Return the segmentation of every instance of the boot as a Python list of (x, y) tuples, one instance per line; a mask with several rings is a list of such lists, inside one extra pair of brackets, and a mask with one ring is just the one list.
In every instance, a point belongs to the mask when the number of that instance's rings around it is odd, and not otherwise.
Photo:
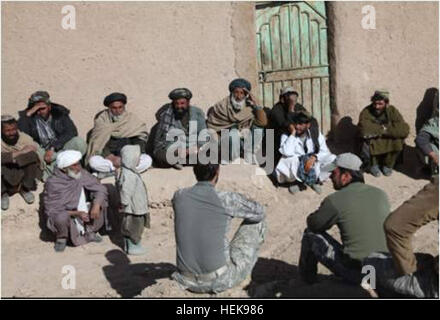
[(132, 255), (143, 255), (147, 253), (147, 250), (143, 247), (142, 246), (140, 241), (138, 244), (133, 243), (130, 238), (124, 238), (124, 250), (127, 254)]
[(381, 172), (380, 169), (378, 165), (373, 165), (370, 169), (370, 173), (375, 177), (379, 177), (381, 176)]
[(101, 236), (95, 232), (90, 232), (85, 235), (85, 236), (88, 242), (94, 242), (99, 243), (103, 240)]
[(63, 252), (65, 250), (67, 242), (67, 239), (63, 238), (59, 238), (61, 239), (57, 239), (55, 243), (54, 250), (57, 252)]
[(322, 189), (320, 185), (318, 184), (314, 184), (310, 187), (318, 194), (321, 194), (322, 193)]
[(9, 208), (9, 195), (6, 193), (4, 193), (1, 197), (1, 209), (5, 211), (6, 210)]
[(300, 189), (298, 185), (292, 185), (288, 187), (288, 191), (292, 194), (295, 194), (300, 192)]
[(382, 171), (385, 176), (389, 176), (391, 175), (393, 170), (391, 170), (393, 169), (385, 166), (382, 169)]
[(19, 193), (21, 193), (20, 194), (27, 204), (32, 204), (34, 202), (35, 198), (32, 192), (31, 191), (27, 191), (23, 189), (21, 189)]

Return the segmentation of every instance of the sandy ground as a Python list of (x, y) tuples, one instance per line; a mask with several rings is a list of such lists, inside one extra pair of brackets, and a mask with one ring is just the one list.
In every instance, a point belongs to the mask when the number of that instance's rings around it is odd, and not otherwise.
[[(170, 274), (174, 271), (175, 255), (173, 216), (170, 200), (176, 189), (192, 185), (195, 181), (190, 167), (178, 172), (172, 169), (154, 169), (142, 174), (150, 195), (152, 228), (145, 231), (142, 242), (148, 249), (148, 255), (140, 257), (126, 256), (120, 248), (120, 238), (115, 235), (111, 237), (105, 236), (101, 244), (94, 243), (79, 247), (67, 247), (64, 253), (54, 253), (52, 242), (41, 231), (39, 224), (38, 201), (28, 207), (18, 194), (12, 197), (10, 209), (2, 214), (2, 297), (203, 297), (213, 297), (209, 295), (198, 295), (183, 291), (170, 279)], [(307, 215), (317, 208), (326, 195), (334, 191), (329, 180), (324, 184), (322, 195), (317, 195), (310, 189), (294, 197), (284, 188), (276, 188), (266, 176), (255, 175), (257, 167), (243, 164), (222, 166), (218, 189), (239, 191), (260, 202), (267, 207), (268, 232), (250, 281), (217, 296), (222, 297), (369, 297), (367, 293), (359, 287), (344, 284), (330, 274), (326, 268), (319, 265), (320, 282), (311, 286), (301, 283), (297, 270), (301, 238)], [(393, 209), (417, 192), (428, 181), (413, 179), (396, 171), (390, 178), (375, 178), (370, 175), (366, 176), (367, 183), (380, 187), (388, 194)], [(415, 237), (415, 250), (438, 255), (438, 223), (432, 223), (419, 230)], [(62, 289), (62, 268), (67, 265), (75, 266), (76, 274), (76, 288), (68, 290)], [(36, 193), (37, 199), (43, 189), (41, 183)], [(334, 227), (330, 233), (337, 237), (337, 231)], [(236, 221), (231, 229), (236, 229), (240, 221)], [(112, 182), (110, 177), (103, 182)]]

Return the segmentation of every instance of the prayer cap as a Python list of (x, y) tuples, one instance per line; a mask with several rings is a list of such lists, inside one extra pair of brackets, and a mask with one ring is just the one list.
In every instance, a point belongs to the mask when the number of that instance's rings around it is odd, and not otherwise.
[(63, 169), (68, 167), (80, 161), (82, 157), (82, 156), (81, 152), (74, 150), (65, 150), (67, 151), (63, 151), (58, 154), (56, 160), (56, 164), (58, 168)]
[(237, 88), (244, 88), (248, 90), (249, 91), (251, 91), (251, 85), (249, 81), (245, 79), (241, 78), (238, 78), (234, 80), (229, 84), (229, 90), (231, 93)]
[(322, 168), (323, 171), (331, 172), (332, 171), (337, 167), (351, 170), (355, 171), (359, 171), (362, 165), (362, 161), (359, 157), (352, 153), (345, 153), (338, 155), (333, 162), (327, 165)]
[(379, 89), (374, 92), (374, 96), (376, 97), (380, 97), (389, 99), (390, 94), (389, 91), (388, 91), (384, 89)]
[(5, 122), (16, 121), (16, 120), (12, 115), (6, 114), (8, 115), (2, 115), (1, 118), (1, 122)]
[(189, 100), (192, 98), (192, 94), (190, 90), (186, 88), (176, 88), (170, 92), (168, 96), (171, 100), (175, 100), (183, 98)]
[(103, 104), (107, 107), (113, 102), (117, 101), (121, 101), (124, 105), (125, 104), (127, 103), (127, 99), (126, 95), (122, 93), (114, 92), (105, 97)]
[(294, 89), (293, 87), (285, 87), (280, 90), (280, 95), (284, 95), (290, 93), (298, 95), (298, 94)]

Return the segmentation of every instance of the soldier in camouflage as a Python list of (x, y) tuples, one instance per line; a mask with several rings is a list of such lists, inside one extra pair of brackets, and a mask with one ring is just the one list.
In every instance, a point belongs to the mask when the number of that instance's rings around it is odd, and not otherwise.
[[(218, 293), (238, 285), (250, 275), (258, 257), (259, 248), (263, 242), (266, 228), (264, 207), (258, 203), (248, 199), (240, 193), (216, 191), (215, 187), (219, 176), (219, 164), (197, 164), (194, 168), (194, 172), (198, 181), (193, 187), (178, 190), (173, 197), (173, 207), (175, 215), (175, 227), (177, 267), (178, 271), (174, 273), (173, 277), (183, 289), (198, 293)], [(232, 218), (242, 218), (243, 221), (230, 243), (227, 236)]]

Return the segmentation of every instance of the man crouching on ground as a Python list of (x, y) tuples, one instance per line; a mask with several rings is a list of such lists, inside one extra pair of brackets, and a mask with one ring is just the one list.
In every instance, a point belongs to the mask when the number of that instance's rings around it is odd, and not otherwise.
[[(84, 245), (89, 242), (100, 242), (103, 240), (96, 232), (100, 230), (104, 223), (104, 215), (106, 214), (108, 203), (108, 193), (106, 188), (92, 175), (81, 167), (79, 162), (82, 156), (80, 152), (72, 150), (67, 150), (58, 154), (56, 161), (57, 167), (54, 171), (54, 174), (46, 181), (43, 197), (45, 213), (48, 219), (47, 226), (56, 236), (55, 251), (59, 252), (64, 251), (68, 237), (74, 246)], [(88, 196), (93, 199), (92, 203), (88, 202)]]
[[(197, 164), (193, 169), (198, 182), (192, 187), (179, 190), (175, 193), (172, 201), (175, 215), (175, 228), (177, 267), (178, 271), (173, 274), (173, 278), (185, 289), (199, 293), (218, 293), (238, 285), (250, 275), (258, 257), (258, 251), (264, 240), (264, 235), (266, 227), (264, 206), (237, 193), (216, 191), (215, 186), (219, 178), (219, 164)], [(232, 218), (240, 218), (244, 219), (230, 243), (227, 237), (230, 222)]]

